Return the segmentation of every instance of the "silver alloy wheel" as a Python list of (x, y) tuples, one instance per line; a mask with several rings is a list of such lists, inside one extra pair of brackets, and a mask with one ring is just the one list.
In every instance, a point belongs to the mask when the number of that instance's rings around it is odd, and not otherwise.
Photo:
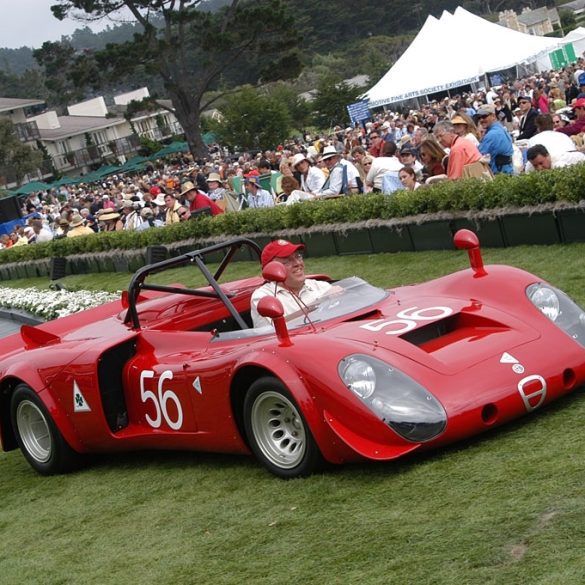
[(283, 469), (290, 469), (302, 462), (306, 448), (306, 437), (304, 423), (294, 404), (287, 398), (278, 392), (266, 391), (259, 395), (252, 407), (250, 420), (253, 433), (259, 447), (265, 457), (273, 464)]
[(18, 406), (16, 412), (16, 422), (23, 445), (27, 452), (33, 459), (39, 463), (45, 463), (50, 459), (52, 452), (52, 438), (48, 423), (42, 411), (31, 400), (23, 400)]

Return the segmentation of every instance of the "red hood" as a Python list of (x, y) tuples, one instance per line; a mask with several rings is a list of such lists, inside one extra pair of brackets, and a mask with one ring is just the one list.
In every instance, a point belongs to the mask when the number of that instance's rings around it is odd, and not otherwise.
[(452, 375), (477, 364), (521, 345), (539, 338), (540, 334), (521, 320), (506, 312), (475, 302), (465, 302), (460, 299), (434, 296), (428, 297), (409, 298), (407, 307), (400, 303), (387, 302), (382, 305), (378, 314), (368, 319), (342, 323), (333, 328), (332, 333), (338, 338), (368, 345), (371, 349), (382, 348), (434, 370), (442, 375)]

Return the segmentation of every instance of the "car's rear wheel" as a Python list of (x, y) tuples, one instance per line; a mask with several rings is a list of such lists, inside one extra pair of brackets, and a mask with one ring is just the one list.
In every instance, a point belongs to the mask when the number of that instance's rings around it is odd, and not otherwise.
[(253, 383), (246, 395), (244, 403), (244, 422), (246, 434), (252, 451), (268, 470), (284, 479), (309, 475), (321, 467), (323, 460), (321, 453), (301, 412), (290, 393), (278, 379), (271, 377), (264, 377)]
[(34, 391), (25, 384), (19, 384), (14, 390), (11, 400), (11, 419), (17, 442), (25, 458), (35, 470), (44, 475), (49, 475), (68, 471), (78, 463), (79, 454), (72, 449), (65, 440), (48, 412), (44, 404)]

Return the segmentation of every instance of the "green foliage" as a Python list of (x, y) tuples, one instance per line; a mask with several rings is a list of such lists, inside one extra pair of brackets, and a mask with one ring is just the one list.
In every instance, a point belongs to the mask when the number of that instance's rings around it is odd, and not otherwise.
[(0, 71), (0, 96), (4, 97), (21, 98), (26, 95), (28, 98), (45, 99), (49, 94), (45, 84), (45, 79), (42, 73), (39, 69), (30, 69), (20, 75)]
[(271, 85), (267, 87), (267, 95), (271, 98), (284, 105), (292, 121), (295, 130), (299, 131), (306, 127), (310, 120), (311, 108), (310, 104), (303, 99), (299, 97), (298, 93), (293, 87), (282, 82)]
[(558, 11), (561, 24), (562, 34), (566, 35), (577, 27), (577, 23), (575, 15), (573, 10), (561, 9)]
[(151, 139), (146, 136), (140, 136), (140, 144), (139, 155), (147, 157), (159, 151), (162, 147), (161, 143), (155, 140)]
[(17, 136), (13, 124), (8, 118), (0, 117), (0, 167), (12, 167), (15, 171), (17, 183), (20, 183), (24, 176), (28, 173), (37, 169), (41, 162), (43, 157), (42, 153), (29, 147), (21, 142)]
[(359, 88), (352, 87), (337, 77), (329, 74), (323, 77), (318, 85), (315, 97), (311, 104), (314, 111), (314, 121), (316, 125), (325, 128), (329, 128), (337, 124), (346, 125), (349, 121), (349, 116), (346, 109), (347, 105), (356, 101), (357, 96), (364, 91)]
[[(76, 51), (70, 44), (63, 42), (52, 42), (46, 41), (40, 49), (36, 49), (33, 53), (35, 59), (42, 68), (45, 78), (45, 84), (47, 88), (51, 93), (52, 99), (56, 106), (64, 107), (68, 104), (74, 103), (84, 98), (84, 89), (81, 85), (76, 85), (72, 77), (74, 71), (78, 69), (76, 58)], [(69, 71), (73, 72), (71, 76), (67, 75)]]
[(223, 120), (210, 123), (211, 130), (217, 135), (219, 142), (232, 148), (255, 149), (265, 150), (271, 148), (291, 132), (292, 121), (286, 105), (278, 96), (263, 95), (251, 88), (246, 88), (239, 92), (226, 97), (222, 109)]

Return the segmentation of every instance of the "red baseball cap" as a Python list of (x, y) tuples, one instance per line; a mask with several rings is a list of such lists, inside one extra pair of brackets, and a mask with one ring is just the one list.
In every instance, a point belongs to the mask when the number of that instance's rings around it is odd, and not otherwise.
[(585, 107), (585, 98), (579, 98), (571, 105), (572, 109), (578, 108)]
[(261, 263), (263, 267), (268, 263), (276, 258), (285, 258), (293, 254), (298, 250), (302, 250), (305, 246), (302, 244), (295, 244), (286, 240), (280, 239), (271, 242), (264, 247), (261, 256)]
[(257, 183), (260, 176), (260, 174), (258, 170), (254, 169), (255, 170), (252, 170), (248, 173), (244, 175), (244, 179), (246, 183), (247, 182)]

